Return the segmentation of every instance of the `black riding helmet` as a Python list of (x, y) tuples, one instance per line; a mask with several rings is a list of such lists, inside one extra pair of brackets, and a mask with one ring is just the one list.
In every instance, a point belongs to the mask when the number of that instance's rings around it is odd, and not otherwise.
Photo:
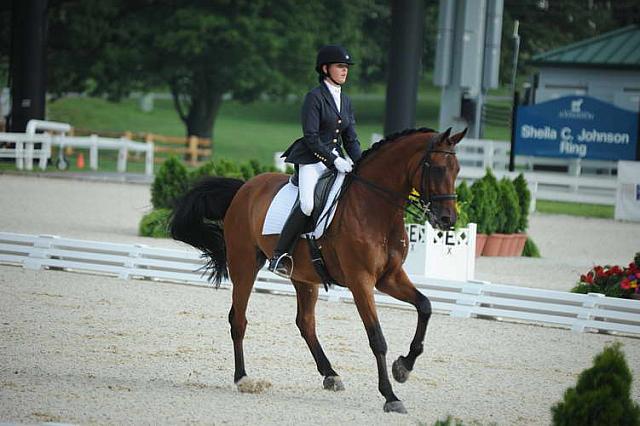
[(324, 75), (322, 71), (322, 66), (337, 63), (345, 63), (350, 65), (354, 64), (351, 57), (345, 48), (341, 46), (337, 45), (328, 45), (319, 49), (317, 56), (316, 65), (316, 70), (319, 74)]

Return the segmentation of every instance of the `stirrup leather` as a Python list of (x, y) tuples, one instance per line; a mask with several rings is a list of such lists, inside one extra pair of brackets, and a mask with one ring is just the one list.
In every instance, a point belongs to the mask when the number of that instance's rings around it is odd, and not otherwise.
[[(293, 260), (292, 256), (288, 253), (282, 253), (273, 263), (273, 259), (271, 260), (269, 265), (268, 270), (281, 277), (289, 279), (293, 272)], [(289, 270), (283, 263), (283, 259), (286, 263), (287, 258), (291, 266)]]

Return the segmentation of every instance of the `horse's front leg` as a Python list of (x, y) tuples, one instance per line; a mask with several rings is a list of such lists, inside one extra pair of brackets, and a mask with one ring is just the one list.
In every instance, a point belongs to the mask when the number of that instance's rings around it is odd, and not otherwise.
[(373, 287), (360, 286), (356, 288), (351, 288), (358, 311), (364, 324), (372, 351), (376, 359), (378, 371), (379, 390), (386, 400), (383, 408), (385, 412), (407, 413), (403, 404), (394, 393), (392, 387), (388, 374), (386, 360), (387, 345), (382, 332), (377, 316), (373, 292)]
[(415, 334), (410, 346), (409, 352), (407, 356), (401, 356), (393, 363), (392, 372), (395, 380), (401, 383), (405, 382), (413, 369), (416, 359), (424, 351), (423, 343), (428, 323), (432, 313), (430, 300), (416, 289), (402, 268), (398, 268), (385, 276), (375, 285), (379, 290), (397, 299), (411, 304), (416, 307), (418, 315), (418, 320)]

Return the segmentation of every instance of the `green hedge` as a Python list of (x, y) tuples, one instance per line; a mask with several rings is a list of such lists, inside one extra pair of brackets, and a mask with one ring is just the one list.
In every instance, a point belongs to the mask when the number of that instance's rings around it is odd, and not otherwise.
[(553, 425), (559, 426), (580, 425), (606, 425), (635, 426), (640, 425), (640, 407), (631, 400), (631, 384), (633, 378), (623, 353), (618, 342), (606, 348), (594, 358), (593, 367), (583, 371), (578, 378), (576, 386), (566, 390), (563, 400), (552, 407)]
[(157, 238), (169, 238), (168, 225), (169, 219), (172, 211), (169, 209), (161, 208), (152, 211), (143, 217), (139, 225), (139, 235)]
[(206, 176), (220, 176), (248, 180), (256, 175), (266, 172), (274, 172), (279, 171), (273, 166), (266, 166), (253, 159), (248, 162), (239, 163), (225, 159), (212, 160), (195, 169), (189, 171), (185, 165), (176, 157), (170, 157), (161, 165), (156, 174), (151, 189), (151, 199), (154, 210), (142, 218), (139, 227), (139, 235), (154, 237), (168, 237), (167, 224), (176, 199), (182, 195), (196, 182)]

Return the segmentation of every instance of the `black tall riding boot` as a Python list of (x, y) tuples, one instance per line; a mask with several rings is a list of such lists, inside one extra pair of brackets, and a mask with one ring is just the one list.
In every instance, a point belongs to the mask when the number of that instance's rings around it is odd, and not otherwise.
[(273, 255), (269, 261), (268, 270), (276, 274), (285, 278), (290, 278), (293, 270), (293, 262), (292, 255), (299, 236), (303, 231), (309, 217), (304, 214), (301, 209), (298, 202), (292, 210), (285, 223), (278, 242), (274, 251)]

